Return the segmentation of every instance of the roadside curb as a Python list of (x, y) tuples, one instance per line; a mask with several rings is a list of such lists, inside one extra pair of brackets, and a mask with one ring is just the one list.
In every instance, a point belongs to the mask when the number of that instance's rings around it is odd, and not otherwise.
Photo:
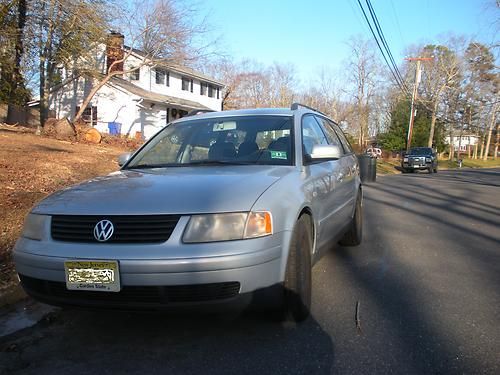
[(58, 310), (58, 308), (40, 303), (37, 302), (29, 298), (26, 298), (14, 305), (6, 306), (0, 309), (0, 342), (10, 337), (23, 330), (34, 326), (43, 320), (49, 317), (49, 315)]

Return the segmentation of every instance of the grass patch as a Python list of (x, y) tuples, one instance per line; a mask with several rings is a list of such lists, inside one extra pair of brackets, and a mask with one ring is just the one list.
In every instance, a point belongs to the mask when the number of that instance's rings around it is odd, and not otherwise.
[[(462, 167), (465, 168), (491, 168), (500, 167), (500, 159), (495, 160), (491, 159), (484, 161), (485, 160), (463, 158)], [(446, 169), (454, 169), (458, 168), (458, 164), (456, 160), (439, 160), (438, 164), (439, 168)]]
[(399, 173), (401, 172), (394, 167), (400, 167), (401, 163), (400, 160), (396, 159), (386, 159), (388, 160), (381, 159), (377, 159), (377, 174), (383, 175), (386, 174), (394, 174)]
[[(397, 159), (377, 159), (377, 174), (382, 175), (391, 174), (395, 174), (400, 173), (399, 167), (401, 166), (401, 161)], [(473, 159), (464, 158), (462, 164), (462, 168), (495, 168), (500, 167), (500, 160), (498, 157), (497, 160), (490, 159), (486, 161)], [(443, 170), (448, 169), (458, 169), (458, 164), (455, 159), (451, 161), (443, 159), (438, 161), (438, 168)]]

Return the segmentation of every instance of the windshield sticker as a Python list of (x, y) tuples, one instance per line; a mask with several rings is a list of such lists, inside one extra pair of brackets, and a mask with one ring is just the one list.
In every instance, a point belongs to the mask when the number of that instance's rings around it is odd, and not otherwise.
[(284, 151), (271, 151), (271, 158), (274, 159), (287, 159), (287, 153)]
[(234, 130), (237, 128), (236, 123), (235, 121), (228, 121), (224, 122), (214, 123), (213, 130), (214, 132), (219, 131), (223, 131)]

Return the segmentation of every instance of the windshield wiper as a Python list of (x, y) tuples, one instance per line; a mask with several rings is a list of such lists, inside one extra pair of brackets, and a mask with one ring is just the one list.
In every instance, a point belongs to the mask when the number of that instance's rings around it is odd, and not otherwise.
[(213, 160), (203, 160), (199, 161), (196, 161), (184, 164), (181, 165), (186, 166), (196, 166), (215, 165), (243, 165), (254, 164), (252, 163), (245, 162), (239, 161), (233, 161)]
[(162, 164), (143, 164), (128, 166), (124, 169), (140, 169), (159, 168), (174, 167), (178, 167), (183, 166), (183, 164), (173, 163), (164, 163)]

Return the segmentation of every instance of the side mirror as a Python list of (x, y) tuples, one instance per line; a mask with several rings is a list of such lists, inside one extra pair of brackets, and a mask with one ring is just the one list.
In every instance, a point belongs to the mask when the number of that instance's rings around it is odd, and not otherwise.
[(132, 154), (130, 153), (124, 153), (126, 154), (121, 154), (118, 158), (118, 164), (120, 167), (124, 165), (130, 158)]
[(342, 155), (342, 153), (339, 146), (335, 145), (314, 145), (311, 153), (308, 158), (312, 161), (325, 160), (334, 160), (339, 159)]

